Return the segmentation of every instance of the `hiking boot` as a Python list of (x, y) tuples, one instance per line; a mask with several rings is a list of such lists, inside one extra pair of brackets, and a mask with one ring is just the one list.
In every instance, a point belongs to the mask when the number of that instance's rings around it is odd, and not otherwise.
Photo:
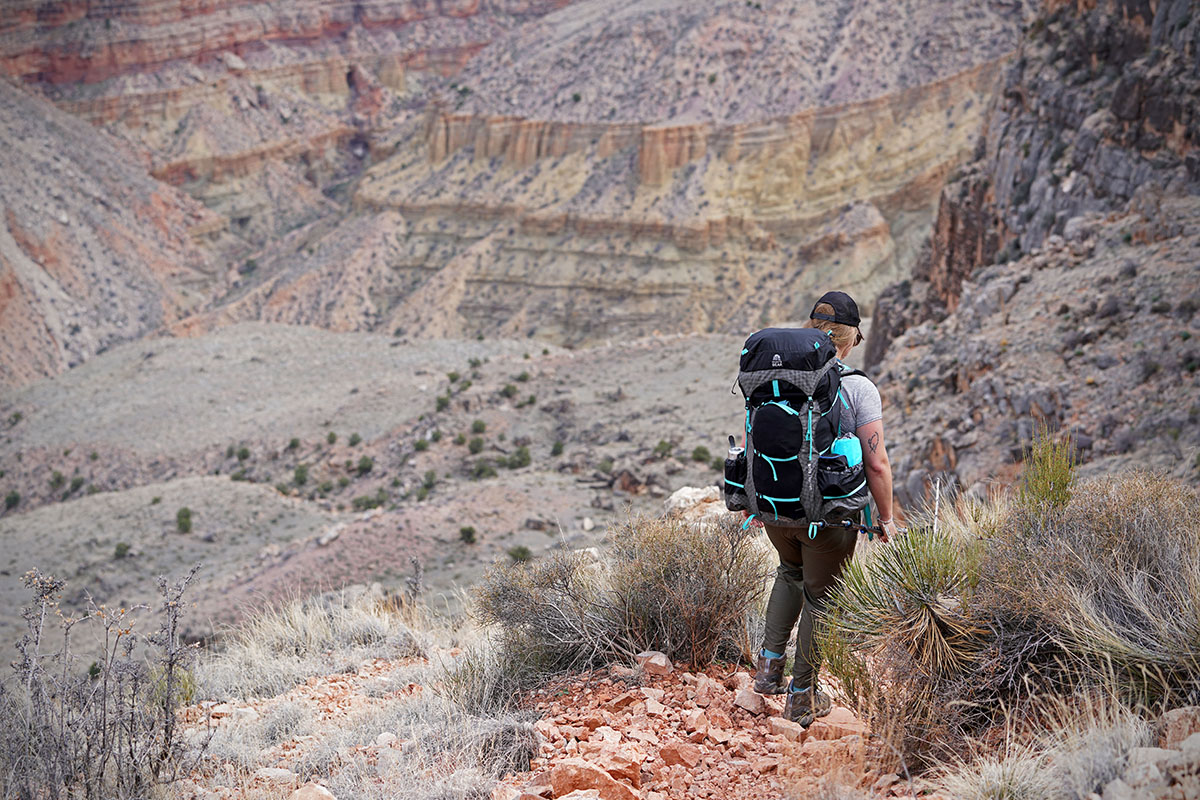
[(785, 719), (800, 724), (803, 728), (808, 728), (816, 718), (828, 715), (832, 708), (832, 702), (829, 696), (815, 687), (809, 687), (797, 692), (790, 691), (790, 685), (782, 715)]
[(783, 693), (787, 688), (783, 675), (785, 666), (786, 656), (775, 658), (768, 658), (760, 653), (757, 660), (757, 669), (754, 682), (754, 691), (761, 694), (776, 694)]

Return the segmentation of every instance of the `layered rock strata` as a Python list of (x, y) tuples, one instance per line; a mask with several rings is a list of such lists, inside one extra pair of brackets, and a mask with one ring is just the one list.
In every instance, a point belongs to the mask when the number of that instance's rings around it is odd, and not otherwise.
[[(413, 335), (534, 335), (574, 344), (657, 331), (738, 330), (749, 319), (760, 324), (797, 318), (807, 311), (815, 288), (832, 282), (869, 299), (900, 272), (926, 232), (944, 176), (967, 156), (1020, 20), (1020, 7), (946, 21), (947, 42), (972, 34), (982, 43), (967, 62), (920, 48), (889, 65), (843, 66), (877, 75), (873, 90), (812, 63), (814, 48), (837, 58), (879, 9), (846, 8), (813, 30), (790, 18), (808, 8), (803, 2), (779, 3), (764, 14), (730, 2), (701, 8), (679, 2), (618, 9), (610, 0), (589, 0), (530, 23), (480, 52), (428, 113), (403, 121), (373, 144), (382, 162), (368, 169), (354, 193), (355, 214), (334, 238), (366, 243), (376, 267), (366, 268), (352, 255), (345, 270), (320, 252), (331, 249), (317, 235), (265, 254), (258, 262), (272, 265), (199, 325), (281, 312), (281, 319), (361, 328), (379, 325)], [(697, 81), (658, 83), (664, 59), (674, 59), (707, 90), (710, 71), (741, 76), (722, 90), (741, 96), (687, 115), (654, 99), (664, 90), (686, 99)], [(557, 92), (541, 82), (593, 80), (639, 115), (601, 113), (604, 101), (579, 91), (569, 110), (538, 104)], [(763, 66), (743, 71), (736, 53), (701, 42), (772, 43)], [(778, 95), (772, 71), (792, 64), (815, 84)], [(619, 52), (590, 65), (578, 57), (606, 40)], [(651, 48), (636, 59), (616, 30)], [(909, 23), (930, 11), (905, 9)], [(345, 273), (354, 277), (350, 297), (343, 290)]]
[(84, 123), (0, 79), (0, 170), (6, 186), (0, 200), (0, 386), (11, 386), (62, 371), (119, 342), (142, 337), (198, 306), (221, 280), (219, 271), (194, 239), (212, 234), (221, 222), (187, 196), (147, 176), (130, 152)]
[(20, 0), (9, 4), (0, 27), (0, 71), (42, 91), (59, 106), (147, 150), (154, 175), (182, 187), (230, 220), (230, 230), (254, 246), (334, 210), (320, 192), (355, 175), (368, 153), (372, 134), (380, 122), (397, 114), (402, 97), (421, 87), (425, 74), (453, 74), (486, 43), (522, 19), (560, 7), (568, 0), (518, 0), (361, 3), (337, 2), (266, 3), (226, 0), (200, 5), (145, 0), (112, 6), (70, 1), (48, 9), (43, 4)]

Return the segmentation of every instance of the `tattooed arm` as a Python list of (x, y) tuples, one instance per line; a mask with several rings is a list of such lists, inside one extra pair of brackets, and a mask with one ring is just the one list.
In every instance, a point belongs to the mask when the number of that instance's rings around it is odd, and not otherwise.
[(859, 427), (856, 432), (862, 446), (864, 462), (866, 467), (868, 486), (871, 494), (875, 501), (881, 520), (893, 520), (892, 475), (883, 437), (883, 426), (882, 419)]

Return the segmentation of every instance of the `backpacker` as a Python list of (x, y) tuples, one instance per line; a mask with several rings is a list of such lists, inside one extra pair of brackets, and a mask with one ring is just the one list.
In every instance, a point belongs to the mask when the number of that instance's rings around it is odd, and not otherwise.
[(816, 534), (815, 522), (839, 511), (857, 512), (867, 505), (868, 493), (861, 448), (854, 431), (841, 430), (841, 410), (850, 407), (841, 390), (842, 377), (864, 374), (839, 363), (834, 345), (825, 331), (809, 328), (784, 329), (770, 328), (751, 334), (742, 351), (738, 383), (746, 400), (745, 449), (726, 461), (725, 500), (731, 510), (747, 510), (765, 522), (782, 527), (808, 527), (810, 537)]

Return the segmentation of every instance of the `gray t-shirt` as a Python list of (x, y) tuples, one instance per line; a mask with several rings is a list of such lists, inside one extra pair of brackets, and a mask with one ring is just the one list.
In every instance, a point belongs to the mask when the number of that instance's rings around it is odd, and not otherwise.
[(866, 377), (859, 375), (851, 375), (842, 379), (842, 393), (850, 407), (841, 409), (841, 430), (845, 433), (856, 432), (858, 428), (882, 418), (881, 398), (877, 387)]

